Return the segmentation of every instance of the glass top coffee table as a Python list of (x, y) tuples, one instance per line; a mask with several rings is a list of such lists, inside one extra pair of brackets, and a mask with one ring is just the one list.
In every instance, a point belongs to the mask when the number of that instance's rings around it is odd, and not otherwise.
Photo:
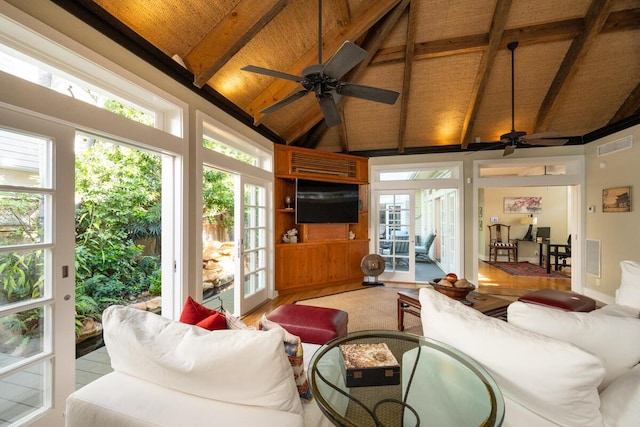
[[(445, 344), (417, 335), (393, 331), (360, 331), (337, 338), (320, 347), (313, 356), (309, 364), (308, 375), (312, 392), (317, 403), (323, 412), (335, 425), (364, 427), (369, 426), (501, 426), (504, 415), (504, 400), (496, 383), (482, 366), (461, 352)], [(360, 370), (359, 374), (367, 385), (347, 387), (347, 374), (352, 382), (354, 371), (347, 372), (341, 346), (353, 344), (378, 344), (385, 343), (399, 365), (397, 385), (370, 385), (388, 383), (386, 378), (396, 374), (394, 369), (388, 369), (381, 375), (378, 368)]]

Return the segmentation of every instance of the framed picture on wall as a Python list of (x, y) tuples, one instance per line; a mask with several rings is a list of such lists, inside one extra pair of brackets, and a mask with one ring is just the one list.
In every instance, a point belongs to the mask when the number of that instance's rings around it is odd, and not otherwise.
[(625, 187), (620, 187), (605, 189), (603, 189), (603, 194), (602, 198), (603, 206), (603, 212), (631, 212), (631, 189), (630, 185)]
[(530, 214), (539, 213), (542, 211), (542, 197), (537, 197), (528, 196), (524, 197), (504, 197), (504, 213)]

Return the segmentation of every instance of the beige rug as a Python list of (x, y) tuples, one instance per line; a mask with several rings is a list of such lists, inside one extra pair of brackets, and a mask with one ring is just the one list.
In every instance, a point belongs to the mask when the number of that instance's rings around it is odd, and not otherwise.
[[(347, 312), (349, 316), (348, 325), (348, 331), (352, 332), (364, 330), (397, 330), (397, 293), (404, 288), (385, 287), (370, 287), (312, 299), (297, 301), (296, 304), (333, 308), (342, 310)], [(404, 324), (406, 332), (422, 335), (422, 326), (419, 318), (405, 313)]]

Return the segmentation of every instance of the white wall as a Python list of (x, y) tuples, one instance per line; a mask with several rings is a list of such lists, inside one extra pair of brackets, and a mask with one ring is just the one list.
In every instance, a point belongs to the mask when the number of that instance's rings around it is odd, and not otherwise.
[[(595, 213), (586, 213), (586, 239), (601, 240), (601, 278), (585, 275), (585, 287), (596, 295), (600, 293), (612, 296), (620, 283), (620, 271), (619, 262), (623, 260), (632, 260), (640, 262), (640, 195), (638, 191), (640, 187), (640, 125), (616, 133), (589, 144), (585, 147), (586, 181), (586, 206), (595, 205)], [(602, 208), (602, 189), (631, 186), (631, 212), (623, 213), (603, 213)], [(633, 148), (600, 157), (597, 156), (597, 146), (617, 140), (629, 135), (633, 137)]]

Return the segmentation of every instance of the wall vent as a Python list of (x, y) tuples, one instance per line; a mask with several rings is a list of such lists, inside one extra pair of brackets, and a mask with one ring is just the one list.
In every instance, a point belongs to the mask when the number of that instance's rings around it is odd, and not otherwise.
[(291, 160), (291, 168), (293, 172), (309, 174), (330, 175), (348, 177), (356, 177), (357, 169), (357, 165), (356, 161), (352, 159), (334, 158), (314, 155), (305, 153), (293, 152)]
[(586, 273), (599, 278), (601, 273), (600, 272), (600, 267), (601, 261), (600, 257), (601, 253), (600, 248), (600, 241), (587, 239), (586, 242)]
[(607, 143), (601, 145), (597, 147), (597, 154), (599, 157), (614, 153), (620, 151), (632, 148), (633, 135), (629, 135), (614, 141)]

